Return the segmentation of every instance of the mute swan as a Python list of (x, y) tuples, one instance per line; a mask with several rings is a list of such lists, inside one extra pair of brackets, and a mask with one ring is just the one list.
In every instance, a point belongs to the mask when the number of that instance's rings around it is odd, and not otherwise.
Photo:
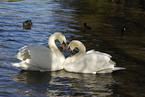
[(50, 49), (44, 46), (31, 45), (22, 47), (23, 48), (19, 49), (19, 52), (15, 57), (21, 60), (21, 62), (19, 63), (12, 63), (12, 66), (14, 66), (24, 70), (39, 71), (53, 71), (63, 69), (63, 65), (62, 65), (65, 59), (64, 55), (62, 54), (55, 44), (55, 40), (58, 39), (63, 46), (63, 50), (64, 48), (64, 44), (62, 43), (66, 43), (66, 39), (65, 36), (60, 33), (55, 33), (51, 35), (48, 41), (48, 42)]
[(110, 73), (114, 70), (118, 70), (123, 69), (125, 68), (118, 67), (114, 67), (115, 65), (115, 61), (114, 63), (111, 59), (110, 61), (111, 56), (109, 54), (98, 52), (100, 51), (89, 50), (91, 51), (86, 52), (86, 48), (85, 48), (84, 44), (79, 41), (75, 40), (73, 40), (73, 42), (72, 40), (68, 46), (70, 51), (74, 49), (76, 46), (79, 50), (79, 52), (73, 56), (72, 57), (68, 57), (64, 62), (64, 69), (67, 71), (71, 72), (88, 73), (94, 73), (92, 74), (101, 73)]

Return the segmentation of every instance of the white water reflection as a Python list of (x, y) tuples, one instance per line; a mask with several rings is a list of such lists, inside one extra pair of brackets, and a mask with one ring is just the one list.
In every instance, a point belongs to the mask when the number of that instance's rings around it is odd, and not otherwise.
[[(46, 95), (44, 96), (56, 96), (61, 95), (59, 96), (70, 95), (74, 95), (79, 96), (84, 95), (82, 96), (89, 95), (93, 95), (104, 96), (110, 95), (112, 94), (112, 90), (108, 88), (114, 83), (114, 81), (111, 75), (112, 74), (101, 74), (97, 75), (87, 74), (83, 74), (71, 73), (64, 71), (66, 70), (60, 70), (62, 71), (52, 72), (37, 72), (23, 71), (19, 72), (19, 74), (13, 76), (13, 81), (14, 79), (17, 83), (18, 82), (25, 84), (29, 84), (27, 85), (27, 89), (24, 91), (29, 91), (28, 93), (30, 95), (35, 96), (35, 94), (41, 95), (43, 93)], [(24, 87), (22, 87), (15, 91), (22, 91)], [(43, 91), (42, 93), (41, 91), (42, 89)], [(28, 90), (32, 90), (30, 91)], [(45, 94), (44, 92), (45, 90)], [(31, 93), (32, 92), (34, 93)]]

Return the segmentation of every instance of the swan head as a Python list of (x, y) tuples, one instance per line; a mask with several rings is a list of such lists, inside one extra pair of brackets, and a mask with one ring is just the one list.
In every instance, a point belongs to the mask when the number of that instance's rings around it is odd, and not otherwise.
[(77, 40), (74, 40), (70, 42), (68, 46), (68, 48), (71, 56), (71, 52), (76, 48), (78, 48), (80, 52), (81, 52), (85, 53), (86, 51), (86, 49), (83, 43)]
[(57, 32), (57, 33), (52, 34), (49, 39), (48, 42), (49, 46), (52, 45), (56, 44), (54, 43), (57, 38), (62, 45), (64, 51), (65, 50), (66, 40), (65, 36), (61, 33)]
[(69, 48), (73, 51), (77, 46), (77, 48), (82, 46), (83, 47), (84, 47), (83, 43), (77, 40), (74, 40), (70, 42), (68, 46), (68, 48)]
[(51, 35), (57, 37), (55, 38), (59, 40), (61, 44), (65, 43), (66, 45), (66, 40), (65, 36), (61, 33), (58, 32)]
[(64, 51), (65, 49), (65, 47), (67, 43), (66, 44), (66, 39), (64, 35), (60, 33), (58, 40), (59, 40), (62, 45), (63, 49)]

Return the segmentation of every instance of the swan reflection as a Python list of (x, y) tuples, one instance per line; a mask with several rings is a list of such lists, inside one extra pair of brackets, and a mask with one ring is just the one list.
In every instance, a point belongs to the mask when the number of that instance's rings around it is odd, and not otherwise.
[[(105, 96), (110, 95), (112, 94), (112, 90), (107, 87), (111, 85), (115, 82), (114, 81), (111, 75), (112, 74), (97, 74), (99, 75), (85, 74), (71, 73), (64, 71), (66, 70), (60, 70), (62, 71), (50, 72), (40, 72), (24, 71), (20, 71), (19, 74), (13, 76), (13, 79), (16, 81), (24, 84), (28, 84), (27, 87), (27, 88), (31, 89), (32, 92), (33, 90), (33, 94), (30, 95), (38, 94), (42, 94), (43, 93), (41, 91), (42, 88), (44, 93), (45, 91), (45, 96), (56, 96), (61, 95), (59, 96), (70, 95), (75, 96), (90, 95)], [(32, 87), (37, 86), (37, 88), (32, 88)], [(38, 91), (38, 87), (41, 90)], [(40, 86), (41, 86), (41, 89), (40, 88), (39, 86)], [(24, 88), (23, 86), (22, 88)]]

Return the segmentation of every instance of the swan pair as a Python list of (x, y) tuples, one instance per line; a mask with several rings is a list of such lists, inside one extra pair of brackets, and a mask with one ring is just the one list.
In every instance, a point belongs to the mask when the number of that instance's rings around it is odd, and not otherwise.
[(66, 45), (66, 39), (64, 35), (60, 33), (55, 33), (51, 35), (48, 41), (49, 47), (50, 48), (48, 48), (44, 46), (31, 45), (22, 47), (23, 48), (19, 49), (19, 52), (15, 57), (21, 60), (21, 62), (19, 63), (12, 63), (12, 66), (14, 66), (24, 70), (39, 71), (54, 71), (64, 69), (67, 71), (71, 72), (86, 73), (94, 73), (92, 74), (101, 73), (110, 73), (115, 70), (125, 69), (121, 67), (115, 67), (115, 62), (114, 62), (110, 59), (111, 57), (110, 55), (96, 51), (92, 50), (86, 52), (86, 49), (83, 43), (79, 41), (75, 40), (71, 41), (68, 46), (68, 47), (70, 51), (73, 51), (74, 48), (78, 48), (79, 50), (79, 52), (73, 56), (69, 57), (65, 59), (65, 57), (60, 51), (57, 47), (55, 43), (55, 40), (58, 39), (63, 46), (63, 51), (65, 48), (64, 42)]

